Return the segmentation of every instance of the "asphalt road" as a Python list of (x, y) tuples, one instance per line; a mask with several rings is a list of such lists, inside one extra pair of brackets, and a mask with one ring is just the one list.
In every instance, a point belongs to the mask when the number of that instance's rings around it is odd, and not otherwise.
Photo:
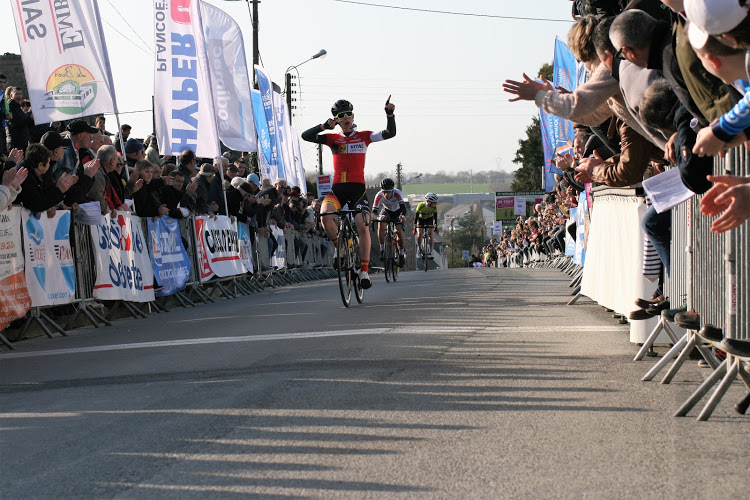
[(387, 284), (378, 275), (363, 304), (343, 309), (335, 280), (291, 286), (230, 301), (118, 323), (108, 329), (77, 329), (70, 338), (41, 338), (19, 343), (17, 351), (0, 353), (0, 498), (544, 498), (746, 498), (750, 484), (750, 416), (737, 416), (731, 406), (746, 393), (737, 381), (708, 423), (671, 415), (709, 373), (691, 360), (670, 385), (638, 381), (654, 361), (632, 362), (637, 347), (628, 343), (627, 329), (590, 301), (567, 307), (567, 277), (551, 270), (464, 269), (401, 274), (398, 284)]

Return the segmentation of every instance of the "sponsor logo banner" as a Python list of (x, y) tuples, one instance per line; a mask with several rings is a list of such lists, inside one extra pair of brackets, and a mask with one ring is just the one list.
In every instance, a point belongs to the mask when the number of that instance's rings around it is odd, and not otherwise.
[(47, 306), (72, 303), (75, 299), (76, 279), (73, 254), (70, 243), (71, 211), (58, 210), (53, 218), (49, 218), (43, 212), (38, 220), (30, 211), (22, 209), (22, 221), (24, 237), (25, 265), (27, 285), (33, 306)]
[(229, 217), (223, 216), (215, 217), (199, 216), (194, 218), (200, 281), (205, 282), (215, 276), (226, 277), (245, 273), (240, 255), (240, 244), (237, 229), (237, 225), (232, 223)]
[(104, 224), (94, 226), (90, 226), (94, 255), (96, 278), (93, 292), (94, 298), (105, 300), (124, 300), (136, 302), (148, 302), (154, 300), (153, 273), (142, 230), (142, 223), (140, 218), (127, 212), (113, 212), (104, 217)]
[(4, 329), (13, 321), (25, 315), (31, 307), (31, 299), (27, 289), (24, 268), (24, 259), (21, 249), (22, 242), (21, 233), (21, 207), (14, 207), (10, 210), (4, 210), (0, 212), (0, 332)]
[(255, 69), (261, 103), (258, 111), (262, 111), (261, 119), (266, 123), (266, 132), (268, 136), (269, 154), (266, 159), (270, 169), (269, 176), (273, 182), (280, 177), (284, 177), (281, 162), (279, 147), (277, 124), (274, 106), (273, 85), (270, 77), (262, 67), (256, 65)]
[(150, 250), (150, 255), (154, 276), (158, 285), (163, 288), (156, 292), (155, 296), (168, 296), (184, 289), (189, 279), (190, 269), (190, 261), (182, 241), (181, 235), (177, 221), (167, 216), (155, 219), (148, 218), (148, 231)]
[(258, 137), (258, 146), (261, 177), (270, 179), (272, 183), (277, 179), (278, 174), (275, 167), (271, 169), (271, 162), (274, 157), (273, 149), (271, 143), (271, 139), (265, 114), (262, 96), (259, 91), (252, 89), (251, 95), (253, 106), (253, 114), (256, 132)]
[(286, 240), (285, 236), (284, 231), (277, 227), (278, 226), (273, 225), (272, 228), (273, 235), (276, 239), (278, 243), (278, 247), (274, 253), (271, 257), (271, 266), (275, 266), (276, 268), (281, 269), (286, 267)]
[(155, 90), (154, 107), (157, 138), (161, 155), (178, 155), (186, 149), (194, 151), (198, 157), (214, 157), (220, 154), (209, 68), (201, 19), (199, 0), (154, 0), (154, 24), (156, 49), (154, 86)]
[(44, 123), (110, 112), (117, 113), (109, 59), (103, 35), (97, 3), (93, 0), (68, 1), (64, 0), (46, 1), (11, 0), (27, 85), (35, 122)]

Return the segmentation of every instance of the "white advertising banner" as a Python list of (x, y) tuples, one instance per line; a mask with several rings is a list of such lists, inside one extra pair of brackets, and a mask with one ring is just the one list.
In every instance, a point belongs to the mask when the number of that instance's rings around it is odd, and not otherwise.
[(242, 33), (236, 21), (223, 11), (208, 3), (201, 1), (200, 6), (208, 55), (209, 67), (214, 94), (214, 107), (219, 138), (228, 148), (238, 151), (254, 152), (258, 150), (257, 137), (253, 117), (251, 91), (252, 83), (249, 78)]
[(43, 212), (38, 220), (30, 211), (22, 209), (22, 222), (24, 237), (25, 267), (27, 284), (33, 307), (56, 305), (72, 303), (75, 299), (76, 279), (73, 254), (70, 243), (71, 211), (58, 210), (52, 219)]
[(318, 197), (322, 196), (327, 195), (331, 192), (332, 184), (332, 175), (318, 175), (317, 177)]
[(72, 119), (102, 113), (117, 113), (108, 54), (104, 39), (96, 0), (65, 1), (61, 0), (47, 1), (11, 0), (27, 85), (35, 123), (39, 124)]
[(154, 277), (146, 242), (143, 235), (141, 218), (126, 212), (113, 212), (104, 217), (104, 225), (90, 226), (96, 273), (96, 279), (93, 292), (94, 298), (105, 300), (125, 300), (135, 302), (149, 302), (154, 300)]
[(240, 245), (236, 223), (232, 222), (228, 216), (219, 216), (215, 218), (206, 216), (198, 216), (194, 218), (196, 239), (196, 250), (198, 261), (200, 281), (204, 282), (215, 276), (224, 277), (242, 274), (245, 272), (240, 254)]
[(196, 0), (154, 0), (154, 23), (156, 51), (154, 85), (154, 108), (157, 137), (161, 155), (178, 155), (186, 149), (194, 151), (198, 157), (215, 157), (220, 155), (219, 142), (214, 111), (213, 94), (200, 11), (200, 2)]
[(305, 170), (302, 159), (300, 141), (300, 137), (297, 133), (296, 129), (292, 126), (289, 126), (290, 131), (289, 136), (292, 143), (292, 149), (293, 157), (297, 178), (297, 184), (301, 189), (303, 195), (307, 195), (307, 187), (306, 183)]
[(24, 259), (22, 251), (21, 220), (21, 207), (15, 206), (10, 210), (0, 210), (0, 332), (4, 329), (13, 321), (25, 315), (31, 307), (31, 303), (26, 284), (24, 269)]

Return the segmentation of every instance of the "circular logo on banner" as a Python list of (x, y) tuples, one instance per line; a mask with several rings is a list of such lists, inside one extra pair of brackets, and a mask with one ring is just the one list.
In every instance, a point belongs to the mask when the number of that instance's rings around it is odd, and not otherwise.
[(91, 72), (81, 65), (70, 64), (57, 68), (50, 76), (46, 85), (46, 91), (42, 108), (53, 108), (63, 113), (73, 115), (79, 115), (84, 111), (94, 102), (97, 92), (97, 85)]

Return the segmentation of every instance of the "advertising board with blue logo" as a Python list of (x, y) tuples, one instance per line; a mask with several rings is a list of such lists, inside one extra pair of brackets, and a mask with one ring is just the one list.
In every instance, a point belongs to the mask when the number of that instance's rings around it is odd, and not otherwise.
[(71, 212), (66, 210), (58, 210), (51, 219), (43, 212), (38, 220), (30, 211), (22, 209), (22, 223), (24, 238), (25, 263), (27, 287), (34, 307), (67, 304), (75, 301), (76, 279), (73, 254), (70, 243)]
[(208, 216), (197, 216), (194, 218), (196, 241), (196, 252), (198, 261), (199, 275), (201, 283), (207, 281), (215, 276), (227, 277), (245, 273), (240, 255), (240, 243), (236, 224), (227, 216), (212, 217)]
[(105, 300), (124, 300), (136, 302), (149, 302), (154, 300), (154, 277), (140, 218), (127, 212), (112, 212), (105, 217), (102, 225), (90, 226), (96, 276), (93, 293), (94, 298)]
[(158, 218), (147, 218), (151, 262), (155, 279), (160, 288), (154, 295), (158, 296), (169, 296), (185, 289), (189, 278), (191, 264), (183, 244), (177, 220), (170, 217), (166, 216)]

